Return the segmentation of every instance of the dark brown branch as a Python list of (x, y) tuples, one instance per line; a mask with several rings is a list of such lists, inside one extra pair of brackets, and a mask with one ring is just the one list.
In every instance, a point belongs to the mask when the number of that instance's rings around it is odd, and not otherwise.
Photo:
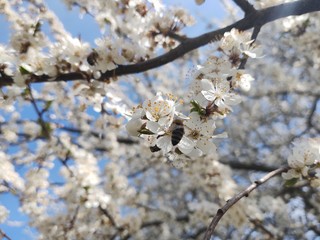
[(314, 99), (310, 112), (308, 115), (306, 119), (306, 128), (299, 134), (292, 137), (291, 141), (292, 141), (297, 138), (302, 136), (308, 132), (311, 128), (315, 128), (316, 129), (313, 124), (312, 121), (317, 108), (317, 104), (319, 100), (320, 96), (318, 94)]
[(44, 120), (43, 118), (43, 114), (44, 112), (39, 110), (37, 103), (34, 98), (33, 96), (32, 89), (29, 83), (27, 86), (27, 87), (30, 98), (31, 103), (36, 112), (38, 116), (38, 121), (40, 125), (42, 130), (41, 131), (41, 135), (46, 138), (49, 139), (51, 138), (51, 134), (47, 124)]
[(79, 211), (80, 206), (76, 206), (78, 207), (76, 208), (72, 218), (71, 219), (68, 225), (66, 230), (69, 231), (73, 229), (74, 227), (75, 222), (76, 222)]
[(253, 190), (273, 177), (289, 170), (289, 166), (283, 166), (269, 173), (260, 179), (258, 180), (253, 183), (243, 191), (227, 201), (227, 202), (223, 207), (219, 209), (214, 217), (207, 230), (204, 237), (204, 240), (209, 240), (213, 234), (214, 231), (216, 227), (220, 220), (227, 211), (236, 203), (242, 198), (248, 196)]
[[(262, 26), (258, 25), (254, 27), (253, 32), (251, 38), (251, 40), (254, 40), (250, 45), (254, 44), (261, 29), (261, 27)], [(245, 57), (241, 62), (239, 67), (237, 68), (241, 69), (244, 69), (248, 59), (248, 57)]]
[[(318, 97), (319, 95), (320, 94), (316, 91), (312, 91), (315, 90), (317, 89), (311, 89), (310, 91), (292, 90), (291, 91), (291, 92), (286, 90), (274, 91), (267, 92), (259, 94), (251, 95), (249, 94), (245, 96), (251, 99), (259, 99), (267, 96), (268, 97), (276, 96), (281, 95), (286, 95), (290, 93), (298, 95), (300, 95), (305, 96), (303, 95), (309, 96), (313, 96)], [(243, 94), (245, 94), (244, 92)]]
[(262, 230), (263, 232), (269, 236), (269, 239), (278, 239), (280, 238), (275, 238), (274, 234), (267, 229), (260, 220), (256, 219), (251, 219), (250, 217), (249, 221), (253, 224), (254, 224), (255, 227)]
[(186, 239), (193, 239), (191, 240), (195, 239), (199, 239), (200, 235), (201, 235), (205, 232), (207, 228), (205, 227), (202, 227), (198, 228), (195, 232), (191, 234), (187, 234), (186, 237)]
[(153, 220), (155, 221), (146, 222), (141, 225), (141, 228), (146, 228), (152, 226), (156, 226), (160, 225), (164, 223), (164, 221), (160, 220)]
[(249, 13), (256, 11), (256, 9), (252, 6), (254, 5), (250, 4), (247, 0), (232, 0), (244, 11), (245, 15), (251, 14)]
[(100, 211), (107, 217), (112, 225), (113, 226), (118, 230), (121, 231), (123, 230), (123, 228), (118, 226), (115, 221), (113, 217), (109, 212), (108, 210), (101, 207), (99, 207)]
[(320, 98), (320, 95), (316, 97), (315, 98), (312, 105), (310, 112), (307, 119), (307, 124), (308, 128), (311, 128), (313, 126), (312, 121), (312, 120), (317, 108), (317, 104)]
[(291, 3), (281, 4), (258, 11), (253, 12), (241, 20), (224, 28), (215, 31), (209, 32), (194, 38), (189, 38), (186, 40), (173, 50), (153, 59), (140, 63), (129, 65), (121, 65), (117, 68), (111, 71), (107, 71), (102, 75), (101, 80), (111, 78), (111, 77), (143, 72), (169, 63), (189, 52), (214, 41), (220, 40), (224, 33), (230, 31), (233, 27), (244, 31), (252, 28), (255, 26), (262, 26), (268, 23), (276, 20), (282, 18), (293, 15), (300, 15), (311, 12), (320, 11), (320, 1), (316, 0), (301, 0)]
[[(166, 222), (162, 220), (158, 220), (156, 219), (154, 220), (142, 223), (140, 227), (142, 229), (152, 227), (156, 227), (165, 223)], [(189, 221), (189, 217), (187, 216), (177, 216), (176, 219), (176, 221), (180, 222), (181, 221)], [(131, 236), (131, 234), (129, 234), (124, 237), (120, 239), (126, 240), (124, 239), (129, 239)], [(203, 233), (205, 231), (204, 229)]]
[(259, 33), (261, 29), (261, 26), (260, 25), (256, 25), (253, 30), (253, 32), (251, 38), (252, 40), (256, 40)]
[(12, 240), (7, 234), (0, 229), (0, 235), (1, 239), (3, 239)]
[(134, 173), (130, 173), (126, 176), (129, 178), (134, 178), (140, 175), (150, 169), (150, 168), (149, 164), (148, 166), (145, 166), (137, 171), (133, 172)]
[[(103, 134), (102, 136), (99, 132), (91, 131), (84, 131), (80, 129), (71, 127), (61, 126), (57, 125), (58, 128), (62, 130), (69, 131), (67, 132), (82, 134), (87, 133), (92, 135), (97, 138), (99, 138), (102, 140), (103, 140), (107, 137)], [(137, 144), (140, 142), (131, 138), (122, 137), (118, 136), (117, 139), (118, 142), (121, 143), (130, 145), (133, 144)]]
[(39, 119), (42, 119), (42, 115), (39, 109), (33, 96), (32, 90), (29, 84), (27, 88), (30, 96), (31, 105), (32, 104), (34, 108), (34, 109), (37, 114)]
[(278, 169), (277, 167), (273, 166), (264, 165), (260, 164), (250, 163), (243, 163), (235, 161), (219, 160), (220, 163), (227, 165), (233, 169), (238, 170), (258, 171), (265, 172), (270, 172), (275, 170)]
[(311, 226), (310, 229), (311, 230), (315, 232), (316, 234), (320, 236), (320, 227), (318, 226), (319, 227), (315, 226)]
[[(151, 69), (159, 67), (173, 61), (189, 52), (205, 45), (211, 42), (221, 39), (224, 33), (230, 31), (233, 27), (243, 31), (250, 29), (256, 26), (262, 26), (270, 22), (286, 17), (300, 15), (313, 12), (320, 11), (320, 0), (298, 0), (300, 1), (291, 2), (278, 5), (263, 9), (258, 11), (254, 11), (247, 15), (242, 19), (224, 28), (206, 33), (194, 38), (186, 38), (179, 46), (164, 54), (155, 58), (140, 63), (125, 65), (119, 65), (115, 70), (107, 71), (97, 80), (102, 81), (119, 76), (144, 72)], [(63, 81), (88, 80), (88, 74), (83, 72), (71, 72), (73, 73), (61, 74), (53, 79), (46, 75), (38, 76), (33, 75), (30, 81), (31, 83), (46, 82), (50, 81), (55, 82)], [(13, 78), (3, 74), (0, 78), (0, 87), (13, 84)]]
[(187, 38), (186, 36), (180, 35), (172, 31), (170, 31), (165, 35), (181, 43), (182, 42), (184, 42)]
[(61, 164), (66, 168), (69, 173), (71, 177), (74, 177), (74, 173), (71, 169), (68, 164), (68, 162), (70, 158), (70, 152), (68, 152), (65, 157), (66, 158), (62, 159), (60, 157), (58, 158)]

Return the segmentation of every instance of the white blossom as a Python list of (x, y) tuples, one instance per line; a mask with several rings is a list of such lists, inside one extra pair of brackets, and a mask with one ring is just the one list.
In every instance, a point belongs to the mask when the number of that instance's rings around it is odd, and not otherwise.
[(302, 138), (294, 141), (293, 146), (292, 153), (288, 157), (288, 164), (291, 168), (287, 173), (283, 173), (283, 178), (288, 179), (304, 177), (308, 177), (310, 168), (313, 165), (319, 163), (320, 159), (320, 144), (318, 139), (306, 139)]
[(251, 81), (255, 80), (254, 79), (250, 74), (244, 72), (246, 71), (243, 70), (237, 70), (233, 75), (234, 79), (231, 81), (234, 83), (234, 87), (239, 87), (245, 91), (249, 91), (251, 87)]
[(131, 136), (138, 136), (141, 134), (140, 131), (142, 128), (142, 127), (146, 122), (146, 120), (143, 120), (141, 119), (145, 114), (144, 110), (141, 108), (137, 108), (132, 115), (132, 118), (130, 119), (126, 125), (126, 129)]
[(4, 223), (6, 220), (9, 214), (9, 210), (5, 207), (6, 206), (0, 205), (0, 223)]
[(218, 107), (231, 109), (231, 106), (240, 103), (241, 99), (241, 97), (232, 92), (230, 92), (230, 86), (229, 82), (223, 80), (215, 82), (214, 84), (210, 81), (207, 79), (202, 79), (201, 84), (202, 82), (202, 89), (206, 89), (201, 91), (201, 92), (206, 99), (215, 103)]
[(240, 54), (242, 53), (252, 58), (256, 58), (261, 56), (261, 50), (255, 46), (249, 32), (240, 31), (234, 28), (229, 32), (225, 33), (220, 46), (227, 54)]
[(186, 121), (187, 132), (186, 135), (187, 136), (195, 142), (195, 146), (200, 150), (201, 150), (203, 154), (216, 154), (216, 147), (210, 140), (212, 139), (214, 130), (215, 130), (215, 122), (212, 120), (202, 121), (200, 117), (197, 113), (194, 112), (189, 115), (190, 119)]
[(161, 93), (157, 93), (157, 95), (153, 98), (144, 102), (142, 106), (145, 111), (146, 115), (146, 118), (149, 120), (147, 124), (147, 128), (152, 131), (157, 132), (159, 127), (163, 127), (170, 126), (173, 120), (173, 117), (175, 113), (175, 102), (172, 100), (168, 100), (163, 98)]
[[(232, 23), (243, 10), (228, 0), (222, 1), (227, 18), (213, 24), (222, 28), (215, 33), (204, 30), (197, 37), (185, 28), (196, 22), (184, 8), (166, 5), (158, 0), (65, 0), (61, 1), (70, 11), (70, 18), (81, 18), (78, 29), (62, 22), (58, 12), (46, 0), (0, 0), (1, 23), (3, 42), (0, 46), (0, 209), (1, 235), (12, 237), (6, 229), (16, 226), (18, 216), (12, 207), (18, 204), (17, 210), (28, 221), (19, 225), (19, 232), (31, 231), (34, 239), (195, 239), (204, 237), (203, 231), (219, 208), (262, 176), (270, 177), (267, 170), (287, 164), (291, 169), (280, 179), (275, 176), (233, 206), (223, 217), (219, 223), (216, 234), (229, 239), (250, 238), (254, 239), (277, 238), (315, 239), (318, 222), (317, 210), (320, 181), (319, 160), (319, 76), (320, 63), (319, 42), (320, 14), (315, 12), (264, 23), (260, 32), (250, 29), (243, 31), (235, 29), (226, 32), (224, 26), (242, 26), (250, 18), (246, 28), (257, 24), (249, 11), (240, 22)], [(263, 16), (265, 6), (290, 2), (290, 0), (268, 0), (262, 1), (250, 1)], [(197, 9), (203, 14), (202, 9), (217, 1), (208, 1)], [(254, 32), (258, 34), (259, 45), (251, 39)], [(286, 187), (300, 180), (292, 192)], [(208, 45), (190, 52), (190, 46)], [(95, 24), (101, 29), (90, 27), (88, 23)], [(241, 95), (245, 101), (238, 105)], [(198, 13), (195, 20), (203, 20)], [(228, 140), (217, 139), (228, 135)], [(289, 143), (295, 139), (292, 150)], [(204, 24), (198, 23), (196, 31)]]

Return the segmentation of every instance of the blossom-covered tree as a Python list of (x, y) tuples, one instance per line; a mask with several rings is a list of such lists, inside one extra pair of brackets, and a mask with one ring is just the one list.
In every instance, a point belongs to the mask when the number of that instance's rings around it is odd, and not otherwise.
[[(10, 35), (7, 43), (0, 46), (0, 223), (4, 226), (13, 226), (15, 219), (10, 208), (1, 196), (10, 195), (19, 202), (19, 211), (29, 219), (22, 227), (29, 226), (36, 231), (35, 239), (274, 239), (317, 239), (320, 235), (320, 87), (319, 83), (320, 69), (320, 0), (220, 0), (228, 13), (226, 18), (197, 37), (188, 37), (183, 30), (197, 22), (185, 9), (163, 5), (160, 0), (63, 0), (65, 5), (92, 19), (100, 28), (101, 32), (91, 44), (67, 31), (55, 12), (50, 10), (44, 0), (0, 0), (0, 12), (10, 25)], [(14, 239), (0, 226), (0, 236), (6, 240)], [(206, 1), (195, 1), (200, 9), (206, 7)]]

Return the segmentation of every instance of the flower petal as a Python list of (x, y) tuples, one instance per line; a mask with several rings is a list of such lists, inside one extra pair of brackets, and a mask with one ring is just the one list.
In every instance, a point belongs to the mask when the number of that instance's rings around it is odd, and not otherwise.
[(194, 149), (195, 143), (191, 140), (188, 138), (184, 136), (183, 136), (178, 145), (179, 150), (183, 153), (187, 155)]
[(160, 125), (156, 122), (148, 121), (146, 125), (146, 128), (150, 130), (150, 131), (154, 133), (158, 133), (162, 130), (161, 129)]
[(204, 139), (199, 139), (201, 140), (197, 141), (197, 147), (205, 154), (215, 154), (216, 156), (216, 148), (215, 144), (214, 144), (208, 140)]
[(165, 153), (169, 152), (172, 148), (173, 147), (171, 141), (171, 137), (169, 136), (163, 136), (159, 138), (158, 139), (156, 145)]
[(201, 91), (201, 92), (205, 98), (209, 101), (213, 101), (217, 98), (216, 97), (213, 92), (209, 91), (203, 91), (205, 90)]
[(213, 90), (215, 89), (213, 84), (210, 80), (206, 79), (202, 79), (201, 82), (202, 89), (206, 90), (210, 91), (208, 90)]
[(131, 119), (126, 125), (126, 128), (128, 132), (131, 136), (138, 136), (141, 134), (138, 131), (140, 130), (142, 125), (143, 125), (143, 121), (140, 119), (133, 119), (135, 118)]

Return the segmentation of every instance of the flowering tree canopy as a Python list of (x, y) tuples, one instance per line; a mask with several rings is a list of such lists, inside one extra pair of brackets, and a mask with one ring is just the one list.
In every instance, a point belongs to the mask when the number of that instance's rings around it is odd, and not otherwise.
[[(226, 18), (213, 22), (207, 32), (195, 37), (188, 36), (184, 31), (198, 22), (185, 9), (165, 5), (159, 0), (62, 0), (66, 7), (77, 11), (80, 17), (89, 17), (101, 30), (92, 42), (88, 42), (68, 31), (44, 0), (0, 0), (0, 12), (10, 27), (9, 41), (0, 44), (0, 221), (0, 236), (4, 239), (14, 239), (6, 229), (20, 225), (20, 229), (31, 227), (34, 239), (287, 239), (317, 239), (320, 235), (320, 63), (320, 0), (314, 0), (220, 0), (227, 13)], [(1, 196), (8, 196), (18, 202), (18, 209), (13, 209)], [(28, 217), (26, 222), (16, 222), (15, 211)], [(208, 2), (196, 0), (194, 6), (203, 9)]]

